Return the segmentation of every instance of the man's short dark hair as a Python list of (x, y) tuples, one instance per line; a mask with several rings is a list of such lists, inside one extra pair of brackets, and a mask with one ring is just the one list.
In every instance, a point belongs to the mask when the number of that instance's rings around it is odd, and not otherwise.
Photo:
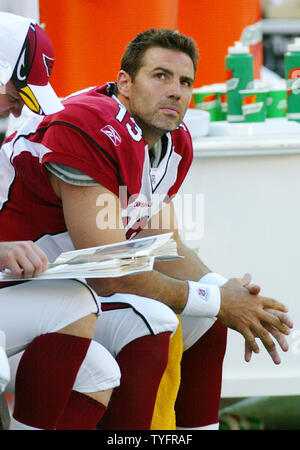
[(133, 81), (138, 71), (142, 65), (142, 60), (146, 50), (152, 47), (157, 47), (180, 51), (187, 54), (192, 60), (195, 72), (197, 67), (197, 63), (199, 56), (195, 41), (191, 38), (179, 33), (179, 32), (169, 29), (156, 29), (152, 28), (150, 29), (138, 34), (127, 46), (121, 61), (121, 69), (125, 71), (130, 75)]

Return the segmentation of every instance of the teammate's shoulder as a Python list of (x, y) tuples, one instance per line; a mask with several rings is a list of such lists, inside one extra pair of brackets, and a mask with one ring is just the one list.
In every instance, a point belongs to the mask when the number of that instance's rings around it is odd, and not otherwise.
[(118, 111), (117, 103), (113, 98), (105, 93), (105, 86), (95, 86), (74, 93), (70, 95), (63, 100), (64, 109), (44, 119), (44, 123), (45, 125), (66, 123), (82, 129), (91, 129), (96, 126), (98, 127), (105, 123), (110, 118), (115, 116)]
[(72, 94), (65, 98), (63, 102), (65, 109), (58, 113), (61, 117), (69, 114), (73, 114), (78, 111), (81, 113), (93, 114), (97, 114), (101, 113), (106, 114), (111, 110), (116, 110), (115, 102), (112, 97), (106, 94), (105, 86), (96, 86), (79, 91)]

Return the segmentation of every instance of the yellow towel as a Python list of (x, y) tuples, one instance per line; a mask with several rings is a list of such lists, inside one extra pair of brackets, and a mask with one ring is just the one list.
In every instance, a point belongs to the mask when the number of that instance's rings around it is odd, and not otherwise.
[(178, 317), (179, 323), (177, 330), (170, 340), (168, 364), (160, 383), (156, 400), (151, 426), (151, 430), (176, 430), (176, 420), (174, 407), (180, 383), (180, 367), (183, 349), (181, 323), (180, 317)]

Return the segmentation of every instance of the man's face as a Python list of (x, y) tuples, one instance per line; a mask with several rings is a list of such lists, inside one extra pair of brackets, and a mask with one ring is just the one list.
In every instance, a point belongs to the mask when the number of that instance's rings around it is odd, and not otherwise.
[(0, 117), (8, 117), (9, 113), (12, 113), (15, 117), (19, 117), (23, 108), (24, 104), (17, 91), (15, 87), (11, 81), (10, 81), (5, 85), (3, 94), (0, 90)]
[(142, 65), (136, 75), (134, 81), (130, 81), (128, 91), (128, 109), (141, 127), (146, 138), (151, 141), (152, 137), (162, 136), (165, 132), (173, 130), (180, 124), (191, 100), (194, 77), (194, 67), (191, 58), (186, 54), (180, 51), (173, 50), (156, 47), (152, 47), (146, 51), (142, 61)]

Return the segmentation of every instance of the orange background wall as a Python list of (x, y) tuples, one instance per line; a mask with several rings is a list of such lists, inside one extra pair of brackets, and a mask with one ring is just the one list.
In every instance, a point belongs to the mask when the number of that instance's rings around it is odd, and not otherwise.
[[(260, 0), (249, 0), (245, 1), (237, 0), (179, 0), (178, 11), (178, 30), (182, 33), (192, 37), (196, 40), (200, 53), (200, 60), (196, 77), (195, 88), (205, 84), (218, 83), (226, 81), (225, 67), (225, 56), (229, 47), (239, 40), (243, 30), (246, 26), (253, 25), (261, 19), (261, 13)], [(255, 77), (260, 78), (260, 68), (262, 64), (262, 44), (251, 47), (251, 50), (254, 55), (255, 65)]]
[[(40, 0), (40, 22), (46, 24), (46, 31), (54, 44), (55, 62), (51, 83), (60, 97), (80, 89), (114, 80), (119, 69), (120, 59), (127, 43), (139, 32), (152, 27), (166, 27), (178, 30), (196, 40), (201, 56), (195, 86), (225, 81), (225, 58), (228, 46), (233, 45), (234, 41), (239, 39), (245, 26), (253, 24), (261, 18), (260, 0), (151, 0), (144, 2), (139, 0), (72, 0)], [(260, 77), (258, 72), (262, 62), (262, 49), (259, 45), (254, 48), (256, 65), (256, 78)]]
[(51, 39), (54, 47), (55, 61), (51, 83), (59, 96), (63, 96), (80, 89), (110, 81), (114, 81), (120, 65), (120, 59), (128, 42), (139, 32), (152, 27), (166, 27), (176, 29), (177, 24), (178, 0), (153, 0), (149, 1), (133, 0), (40, 0), (40, 22), (46, 24), (45, 30)]

